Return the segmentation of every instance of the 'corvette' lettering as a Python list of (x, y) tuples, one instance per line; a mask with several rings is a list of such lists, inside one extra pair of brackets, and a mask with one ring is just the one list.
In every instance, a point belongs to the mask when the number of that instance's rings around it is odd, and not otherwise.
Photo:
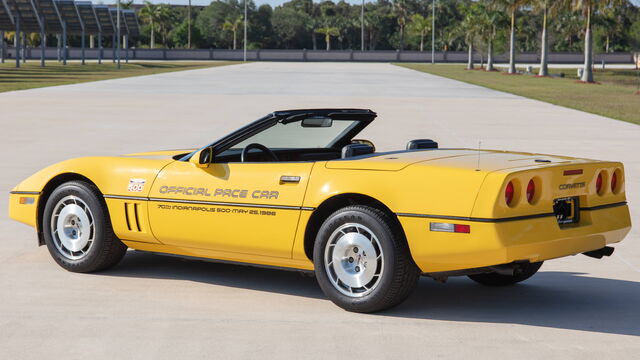
[(584, 188), (585, 186), (585, 182), (578, 182), (580, 183), (567, 184), (563, 184), (559, 185), (559, 189), (562, 190), (564, 190), (576, 188)]
[(252, 191), (245, 189), (216, 188), (211, 194), (208, 188), (185, 187), (181, 186), (165, 186), (160, 186), (159, 193), (164, 194), (177, 194), (189, 196), (198, 196), (226, 198), (246, 198), (250, 195), (252, 199), (278, 199), (279, 193), (278, 191), (264, 190), (256, 190)]

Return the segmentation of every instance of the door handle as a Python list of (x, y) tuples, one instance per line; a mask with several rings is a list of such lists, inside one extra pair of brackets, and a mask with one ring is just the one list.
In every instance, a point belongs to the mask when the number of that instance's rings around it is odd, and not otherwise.
[(284, 175), (280, 177), (280, 184), (291, 183), (299, 183), (301, 179), (301, 177), (299, 176), (288, 176)]

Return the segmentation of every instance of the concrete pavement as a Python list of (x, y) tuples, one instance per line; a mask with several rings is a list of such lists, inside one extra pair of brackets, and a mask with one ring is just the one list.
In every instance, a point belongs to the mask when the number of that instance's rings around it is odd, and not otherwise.
[[(414, 294), (401, 306), (381, 314), (365, 315), (346, 313), (325, 299), (314, 280), (294, 273), (176, 259), (130, 252), (116, 269), (87, 276), (66, 272), (55, 264), (44, 247), (37, 248), (33, 230), (8, 219), (5, 204), (0, 212), (0, 359), (39, 358), (263, 358), (332, 358), (348, 356), (376, 358), (485, 358), (494, 357), (597, 358), (608, 357), (635, 358), (640, 351), (640, 232), (634, 229), (611, 258), (600, 260), (579, 256), (547, 262), (540, 273), (519, 286), (502, 289), (485, 288), (461, 277), (442, 285), (423, 278)], [(410, 138), (433, 138), (443, 147), (478, 147), (527, 151), (624, 161), (627, 174), (627, 191), (634, 223), (640, 224), (636, 204), (640, 204), (640, 126), (634, 125), (385, 64), (327, 63), (255, 63), (0, 94), (0, 148), (4, 156), (0, 163), (0, 203), (6, 204), (8, 191), (22, 179), (48, 164), (76, 156), (128, 153), (148, 150), (197, 147), (273, 110), (309, 107), (365, 107), (378, 112), (380, 118), (358, 137), (372, 140), (380, 150), (402, 149)]]

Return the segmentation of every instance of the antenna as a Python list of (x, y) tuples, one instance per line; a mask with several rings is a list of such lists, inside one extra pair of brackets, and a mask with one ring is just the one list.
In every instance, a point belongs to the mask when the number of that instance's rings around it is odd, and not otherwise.
[(476, 171), (480, 171), (480, 164), (481, 146), (481, 140), (479, 140), (478, 145), (478, 149), (477, 166)]

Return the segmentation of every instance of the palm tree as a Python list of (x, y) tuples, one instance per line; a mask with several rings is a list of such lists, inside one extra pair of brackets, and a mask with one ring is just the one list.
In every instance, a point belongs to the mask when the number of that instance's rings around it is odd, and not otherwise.
[(447, 31), (442, 32), (442, 36), (441, 41), (443, 45), (442, 50), (443, 48), (443, 57), (446, 62), (449, 49), (453, 47), (453, 46), (460, 37), (457, 30), (454, 26), (450, 26), (446, 28)]
[(431, 17), (426, 18), (419, 14), (416, 14), (411, 17), (410, 28), (413, 32), (419, 34), (420, 38), (420, 52), (424, 51), (424, 39), (427, 33), (431, 32)]
[(486, 2), (482, 2), (482, 8), (480, 13), (478, 16), (478, 32), (480, 37), (487, 42), (487, 64), (485, 70), (488, 71), (494, 71), (493, 47), (496, 36), (497, 38), (498, 30), (508, 23), (503, 13), (495, 10), (488, 7)]
[(592, 42), (591, 23), (593, 14), (608, 7), (618, 5), (622, 0), (572, 0), (572, 2), (574, 9), (581, 12), (584, 18), (585, 23), (584, 58), (584, 66), (581, 78), (581, 81), (588, 83), (594, 82), (592, 64), (593, 64), (592, 53)]
[(400, 38), (399, 49), (402, 51), (404, 47), (405, 27), (407, 22), (408, 12), (406, 0), (394, 0), (394, 6), (397, 17), (397, 22), (400, 28)]
[(327, 27), (322, 27), (315, 30), (316, 33), (323, 34), (325, 37), (326, 46), (326, 50), (329, 51), (331, 50), (331, 36), (335, 37), (340, 35), (340, 32), (338, 28), (334, 27), (330, 27), (326, 26)]
[(157, 21), (162, 37), (163, 45), (166, 49), (168, 46), (168, 34), (171, 28), (173, 27), (175, 18), (174, 17), (175, 15), (170, 5), (166, 4), (158, 4), (158, 11), (159, 13)]
[(315, 32), (316, 27), (320, 25), (320, 21), (319, 20), (316, 16), (312, 14), (313, 15), (307, 15), (307, 21), (304, 22), (305, 26), (305, 30), (309, 31), (311, 35), (312, 45), (313, 50), (317, 50), (317, 46), (316, 31)]
[(549, 49), (547, 28), (548, 30), (548, 16), (557, 14), (559, 10), (565, 7), (567, 1), (557, 0), (533, 0), (534, 8), (542, 13), (542, 23), (541, 46), (540, 68), (538, 76), (549, 76), (548, 65), (548, 55)]
[(28, 44), (33, 47), (38, 46), (40, 43), (40, 34), (38, 33), (28, 33), (26, 37)]
[(387, 3), (383, 5), (377, 6), (370, 2), (365, 4), (365, 29), (368, 34), (368, 50), (375, 50), (378, 43), (384, 31), (381, 25), (388, 18), (388, 14), (392, 11), (392, 6)]
[(468, 48), (468, 61), (467, 70), (471, 70), (474, 69), (474, 63), (473, 59), (474, 51), (474, 43), (481, 27), (480, 22), (482, 12), (479, 8), (478, 3), (470, 3), (462, 8), (462, 12), (465, 14), (464, 18), (458, 27), (458, 31), (463, 35)]
[(234, 19), (230, 19), (226, 20), (223, 24), (222, 29), (226, 31), (231, 31), (233, 35), (233, 50), (237, 50), (237, 34), (239, 27), (242, 25), (243, 19), (242, 15)]
[(155, 48), (155, 33), (157, 25), (161, 15), (159, 6), (147, 1), (144, 2), (144, 7), (139, 10), (140, 18), (145, 22), (149, 24), (150, 30), (150, 47), (151, 49)]
[(515, 60), (515, 21), (516, 13), (520, 8), (520, 7), (526, 3), (526, 0), (492, 0), (494, 6), (507, 12), (511, 18), (510, 29), (510, 57), (508, 73), (512, 74), (516, 73)]

